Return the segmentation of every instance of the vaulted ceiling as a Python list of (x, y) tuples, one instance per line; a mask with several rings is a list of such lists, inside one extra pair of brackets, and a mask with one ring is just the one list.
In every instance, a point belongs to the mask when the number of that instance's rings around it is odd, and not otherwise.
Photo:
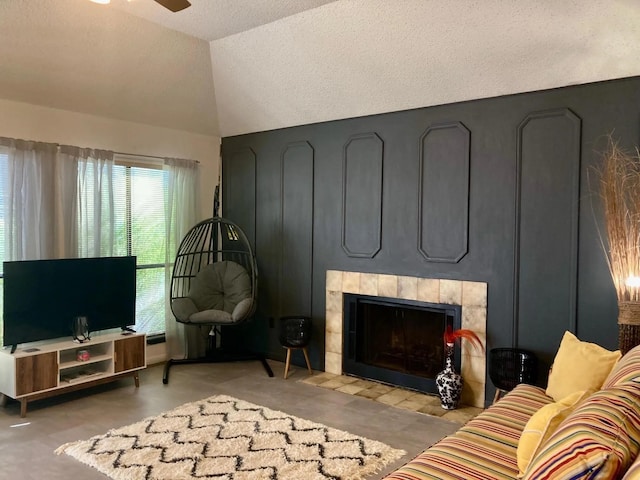
[(0, 99), (10, 100), (207, 135), (225, 136), (328, 120), (392, 111), (640, 74), (640, 3), (636, 0), (539, 0), (533, 3), (509, 0), (254, 0), (191, 0), (192, 7), (173, 14), (152, 0), (111, 0), (111, 5), (99, 5), (86, 0), (0, 0)]
[(237, 33), (322, 4), (329, 0), (191, 0), (192, 8), (173, 14), (151, 0), (112, 0), (111, 5), (99, 5), (86, 0), (1, 0), (0, 5), (0, 98), (140, 123), (211, 135), (219, 134), (209, 46), (208, 41)]

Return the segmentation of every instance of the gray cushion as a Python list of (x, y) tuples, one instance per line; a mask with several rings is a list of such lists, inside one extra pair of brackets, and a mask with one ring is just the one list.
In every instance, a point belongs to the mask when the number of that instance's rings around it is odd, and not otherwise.
[(204, 311), (195, 313), (190, 316), (189, 321), (190, 323), (207, 324), (216, 323), (214, 324), (229, 323), (234, 323), (232, 316), (228, 313), (222, 310), (209, 309)]
[(177, 319), (182, 322), (186, 322), (190, 321), (190, 317), (194, 314), (198, 312), (198, 310), (196, 306), (190, 298), (184, 297), (174, 299), (172, 303), (172, 310)]
[(249, 312), (254, 304), (251, 295), (251, 281), (247, 272), (241, 265), (231, 261), (222, 261), (206, 265), (192, 280), (191, 287), (187, 298), (179, 298), (173, 301), (173, 310), (179, 321), (204, 324), (209, 323), (232, 323), (243, 319)]
[(253, 301), (250, 297), (239, 302), (232, 312), (231, 316), (233, 321), (238, 321), (246, 317), (249, 313), (253, 306)]

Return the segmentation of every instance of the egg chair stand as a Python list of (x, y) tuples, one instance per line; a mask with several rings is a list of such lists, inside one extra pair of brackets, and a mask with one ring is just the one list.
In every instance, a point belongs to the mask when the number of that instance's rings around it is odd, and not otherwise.
[(206, 355), (198, 358), (190, 358), (187, 344), (187, 358), (167, 360), (164, 368), (163, 383), (167, 384), (171, 367), (176, 365), (238, 361), (260, 361), (269, 377), (273, 377), (273, 371), (262, 354), (251, 352), (226, 351), (221, 340), (223, 328), (241, 324), (251, 319), (256, 310), (258, 277), (256, 260), (247, 237), (238, 225), (225, 218), (214, 216), (195, 225), (184, 237), (179, 245), (172, 273), (170, 288), (170, 306), (176, 321), (184, 324), (186, 328), (208, 328)]

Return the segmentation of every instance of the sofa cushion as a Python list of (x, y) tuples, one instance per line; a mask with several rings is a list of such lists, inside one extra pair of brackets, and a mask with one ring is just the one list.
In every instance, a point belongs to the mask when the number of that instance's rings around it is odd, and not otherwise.
[(616, 364), (604, 382), (602, 387), (603, 389), (612, 387), (616, 385), (630, 381), (640, 377), (640, 345), (628, 351)]
[(574, 392), (578, 391), (599, 390), (621, 355), (620, 351), (610, 351), (594, 343), (580, 341), (577, 337), (570, 332), (566, 331), (556, 354), (548, 381), (546, 394), (555, 400), (559, 401)]
[(551, 478), (555, 480), (604, 479), (620, 478), (640, 451), (640, 384), (629, 382), (593, 394), (586, 400), (558, 427), (531, 462), (523, 478), (527, 480), (539, 480)]
[(592, 393), (591, 391), (579, 391), (571, 394), (558, 402), (551, 403), (542, 407), (530, 418), (525, 427), (520, 438), (517, 449), (517, 458), (518, 466), (521, 476), (525, 472), (530, 462), (538, 450), (555, 431), (562, 421), (570, 415), (576, 407)]
[(429, 479), (448, 480), (492, 479), (513, 480), (518, 473), (516, 458), (516, 450), (521, 433), (529, 418), (544, 405), (551, 403), (551, 399), (545, 395), (542, 388), (524, 384), (520, 384), (498, 401), (471, 420), (454, 434), (445, 438), (388, 476), (387, 480)]

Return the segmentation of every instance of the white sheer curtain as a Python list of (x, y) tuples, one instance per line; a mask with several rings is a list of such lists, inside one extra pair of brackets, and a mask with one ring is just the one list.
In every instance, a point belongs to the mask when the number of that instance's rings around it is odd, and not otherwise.
[(110, 255), (113, 250), (114, 233), (112, 176), (113, 152), (14, 139), (0, 137), (0, 143), (5, 149), (8, 158), (4, 200), (5, 228), (5, 260), (19, 260)]
[[(166, 255), (165, 264), (166, 282), (166, 299), (170, 298), (169, 292), (172, 267), (179, 244), (181, 240), (191, 227), (195, 225), (198, 219), (199, 201), (198, 162), (189, 160), (166, 158), (164, 162), (164, 169), (169, 172), (166, 207)], [(167, 300), (165, 316), (167, 351), (169, 358), (183, 358), (185, 354), (185, 343), (192, 344), (192, 341), (186, 342), (184, 325), (176, 322)]]
[(57, 148), (56, 144), (19, 140), (0, 137), (0, 143), (7, 153), (7, 176), (5, 180), (4, 217), (5, 255), (3, 260), (26, 260), (56, 257), (57, 244), (56, 240), (60, 232), (55, 222), (57, 205), (56, 198), (57, 191), (51, 179), (55, 177)]
[[(89, 257), (110, 256), (114, 255), (115, 230), (114, 186), (113, 174), (114, 155), (112, 151), (83, 148), (64, 145), (60, 147), (60, 156), (68, 170), (58, 181), (67, 183), (68, 192), (75, 192), (76, 201), (65, 210), (74, 218), (67, 218), (69, 229), (73, 229), (77, 233), (73, 236), (77, 241), (77, 257)], [(72, 174), (75, 169), (77, 179), (73, 181), (73, 186), (69, 178)]]

